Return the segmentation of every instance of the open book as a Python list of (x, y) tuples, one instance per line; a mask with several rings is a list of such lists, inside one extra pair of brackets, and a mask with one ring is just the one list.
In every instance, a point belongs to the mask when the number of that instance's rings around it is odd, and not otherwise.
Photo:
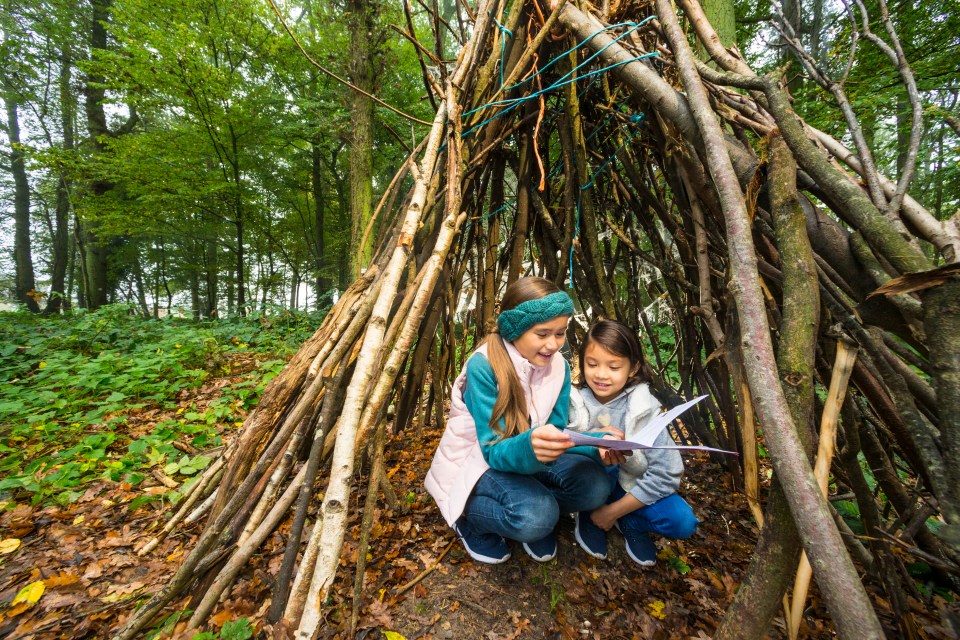
[(653, 444), (662, 431), (677, 417), (707, 397), (704, 395), (682, 404), (658, 415), (643, 428), (633, 441), (598, 438), (567, 430), (566, 432), (575, 444), (624, 451), (642, 449), (669, 449), (711, 451), (735, 455), (739, 453), (702, 446), (654, 446)]

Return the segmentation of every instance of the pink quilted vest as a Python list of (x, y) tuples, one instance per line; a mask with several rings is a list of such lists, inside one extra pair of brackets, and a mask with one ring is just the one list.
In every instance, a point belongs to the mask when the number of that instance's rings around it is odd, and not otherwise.
[[(466, 365), (453, 384), (450, 410), (446, 427), (425, 480), (425, 486), (436, 502), (446, 522), (452, 526), (462, 513), (472, 490), (476, 483), (489, 466), (484, 459), (478, 441), (474, 419), (467, 409), (463, 398), (466, 381)], [(567, 366), (562, 355), (557, 351), (546, 366), (536, 367), (524, 358), (510, 343), (506, 343), (507, 350), (513, 362), (525, 392), (529, 416), (540, 416), (545, 420), (551, 414), (564, 384)], [(479, 353), (486, 357), (486, 344), (477, 348), (472, 357)], [(567, 425), (556, 425), (562, 428)]]

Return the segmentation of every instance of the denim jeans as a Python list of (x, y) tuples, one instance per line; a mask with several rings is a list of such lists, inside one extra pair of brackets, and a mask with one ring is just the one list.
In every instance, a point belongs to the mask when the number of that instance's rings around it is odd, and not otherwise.
[(567, 453), (560, 456), (548, 470), (526, 475), (489, 469), (481, 477), (474, 488), (462, 516), (476, 533), (494, 533), (519, 542), (533, 542), (548, 536), (557, 524), (560, 514), (592, 510), (605, 503), (609, 489), (604, 467), (594, 460), (578, 454)]
[[(686, 539), (694, 534), (699, 523), (688, 503), (675, 492), (668, 496), (621, 517), (618, 521), (621, 530), (631, 530), (646, 533), (653, 533), (674, 539)], [(607, 468), (610, 485), (610, 494), (606, 503), (611, 503), (623, 497), (626, 493), (618, 482), (619, 466)]]

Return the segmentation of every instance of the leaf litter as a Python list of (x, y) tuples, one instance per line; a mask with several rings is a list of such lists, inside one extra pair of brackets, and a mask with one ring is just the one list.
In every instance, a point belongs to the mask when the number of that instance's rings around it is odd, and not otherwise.
[[(500, 566), (473, 563), (443, 521), (421, 483), (442, 430), (437, 425), (415, 426), (404, 437), (393, 436), (386, 449), (387, 474), (399, 499), (395, 508), (380, 504), (371, 533), (357, 633), (358, 638), (424, 639), (475, 638), (510, 640), (518, 638), (603, 639), (703, 638), (712, 636), (749, 565), (757, 535), (744, 495), (731, 488), (728, 475), (706, 456), (689, 456), (682, 492), (702, 522), (697, 533), (687, 541), (657, 540), (659, 562), (644, 570), (629, 561), (619, 534), (611, 531), (609, 559), (599, 562), (581, 551), (574, 540), (572, 518), (558, 525), (558, 559), (542, 565), (527, 557), (519, 545), (512, 545), (513, 558)], [(138, 486), (105, 480), (88, 484), (79, 499), (62, 507), (20, 505), (0, 511), (0, 638), (108, 638), (140, 600), (164, 586), (201, 533), (202, 523), (177, 529), (149, 554), (139, 558), (135, 552), (161, 528), (174, 509), (162, 500), (147, 501), (132, 511), (129, 504), (143, 495), (164, 496), (167, 476), (159, 467)], [(274, 574), (280, 565), (290, 521), (274, 532), (222, 600), (206, 631), (219, 632), (245, 618), (262, 637), (269, 637), (265, 619)], [(355, 473), (355, 509), (344, 546), (340, 574), (328, 597), (320, 638), (347, 638), (352, 600), (353, 568), (358, 551), (360, 511), (367, 484), (365, 467)], [(830, 638), (835, 635), (825, 607), (814, 588), (802, 629), (806, 638)], [(198, 632), (185, 630), (189, 598), (182, 598), (167, 610), (167, 625), (154, 627), (158, 638), (192, 639)], [(181, 394), (179, 412), (207, 403), (237, 378), (212, 379), (196, 392)], [(934, 607), (913, 602), (925, 638), (950, 638)], [(131, 428), (147, 433), (171, 412), (144, 410)], [(891, 636), (897, 633), (890, 606), (878, 598), (877, 609)], [(782, 614), (775, 618), (769, 637), (785, 637)], [(222, 428), (224, 441), (236, 436), (236, 429)]]

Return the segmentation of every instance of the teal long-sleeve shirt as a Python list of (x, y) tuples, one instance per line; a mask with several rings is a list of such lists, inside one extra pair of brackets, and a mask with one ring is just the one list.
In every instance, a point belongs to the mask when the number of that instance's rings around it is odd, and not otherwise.
[[(509, 438), (500, 439), (499, 434), (489, 427), (498, 392), (497, 380), (487, 358), (482, 354), (476, 354), (468, 360), (466, 367), (466, 382), (464, 392), (464, 402), (476, 425), (478, 438), (485, 461), (492, 469), (528, 475), (548, 469), (551, 463), (541, 463), (535, 456), (531, 440), (532, 428)], [(570, 373), (568, 364), (565, 363), (565, 376), (563, 387), (549, 416), (543, 423), (552, 425), (561, 430), (565, 429), (568, 421), (570, 389)], [(587, 456), (600, 463), (600, 459), (596, 448), (580, 446), (571, 448), (566, 452)], [(505, 422), (502, 416), (499, 423), (501, 428), (505, 428)]]

